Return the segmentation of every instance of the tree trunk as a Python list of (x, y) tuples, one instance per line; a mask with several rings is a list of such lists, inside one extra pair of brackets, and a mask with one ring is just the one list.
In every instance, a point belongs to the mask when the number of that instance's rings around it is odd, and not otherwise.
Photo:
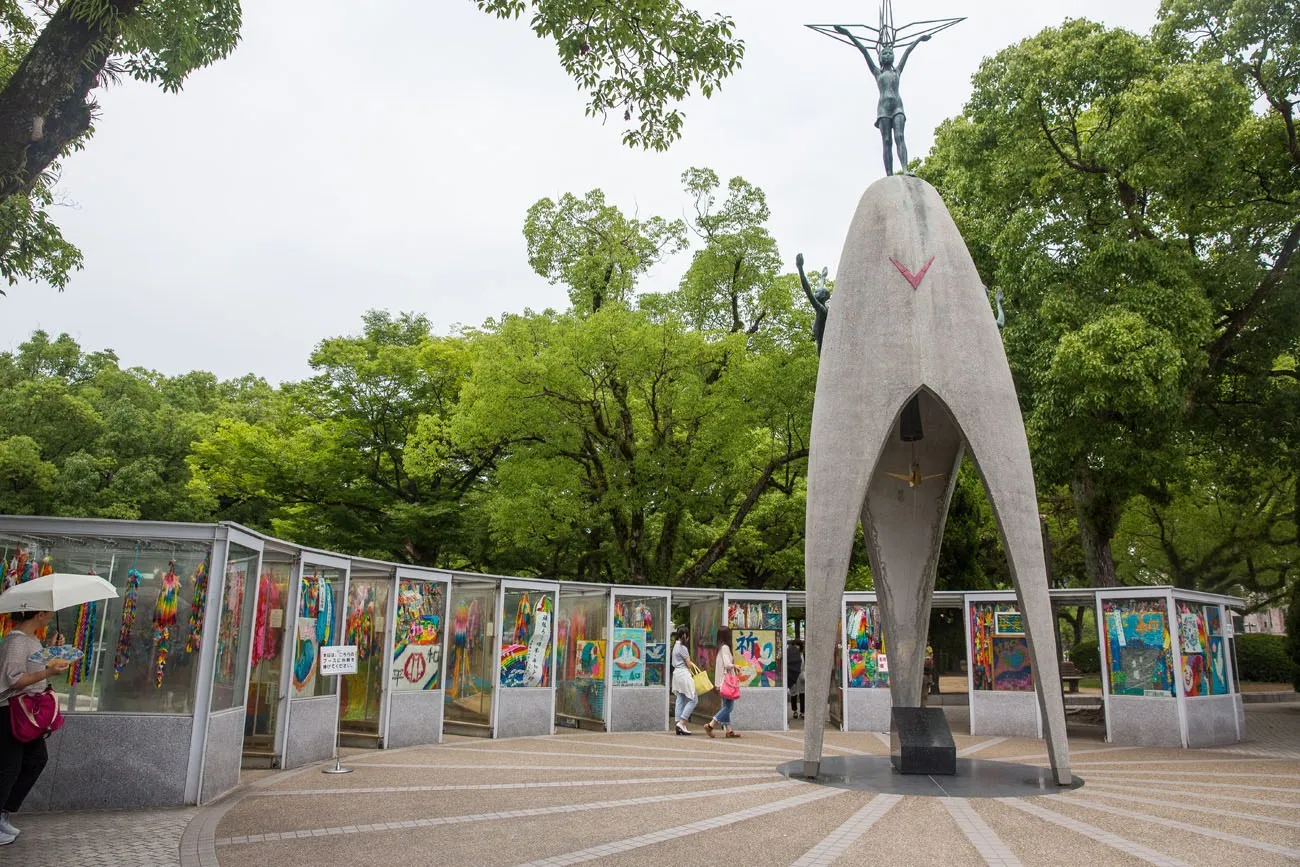
[(1118, 583), (1111, 547), (1115, 524), (1113, 510), (1098, 499), (1090, 474), (1083, 472), (1070, 484), (1079, 528), (1085, 568), (1090, 587), (1116, 587)]
[(1083, 628), (1085, 613), (1088, 609), (1080, 606), (1075, 606), (1071, 609), (1073, 614), (1066, 613), (1062, 610), (1057, 610), (1057, 616), (1059, 620), (1064, 620), (1070, 627), (1072, 634), (1072, 639), (1070, 643), (1071, 648), (1077, 647), (1079, 643), (1083, 640)]
[(806, 448), (790, 452), (781, 457), (772, 459), (753, 485), (745, 498), (739, 505), (729, 524), (725, 529), (693, 564), (682, 571), (676, 583), (680, 586), (691, 586), (700, 578), (725, 554), (735, 535), (763, 493), (768, 487), (775, 472), (790, 463), (808, 456), (809, 450)]
[(115, 43), (120, 19), (136, 10), (142, 0), (108, 0), (107, 9), (92, 19), (92, 3), (64, 1), (52, 17), (0, 93), (0, 202), (28, 193), (39, 177), (67, 147), (87, 133), (91, 125), (93, 105), (88, 96), (97, 85)]

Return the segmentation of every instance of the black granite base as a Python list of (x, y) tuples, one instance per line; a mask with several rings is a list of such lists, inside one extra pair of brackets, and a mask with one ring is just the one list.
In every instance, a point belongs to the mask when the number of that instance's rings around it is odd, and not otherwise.
[(956, 775), (932, 775), (902, 774), (895, 771), (889, 756), (823, 756), (817, 778), (807, 779), (804, 775), (804, 764), (801, 759), (778, 765), (778, 772), (790, 778), (841, 789), (913, 796), (946, 797), (1026, 797), (1059, 793), (1078, 788), (1085, 782), (1076, 775), (1069, 786), (1057, 786), (1050, 768), (977, 759), (956, 759)]
[(956, 748), (946, 716), (941, 708), (893, 706), (891, 710), (891, 760), (894, 768), (902, 774), (931, 775), (952, 775), (956, 773)]

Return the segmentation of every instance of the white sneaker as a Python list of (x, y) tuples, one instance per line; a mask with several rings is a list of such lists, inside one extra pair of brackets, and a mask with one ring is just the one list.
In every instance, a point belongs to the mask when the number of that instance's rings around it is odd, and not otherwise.
[(0, 832), (0, 846), (5, 846), (11, 844), (17, 839), (17, 835), (4, 832)]
[(10, 813), (6, 812), (0, 812), (0, 834), (9, 835), (15, 837), (21, 833), (20, 829), (13, 825), (10, 819)]

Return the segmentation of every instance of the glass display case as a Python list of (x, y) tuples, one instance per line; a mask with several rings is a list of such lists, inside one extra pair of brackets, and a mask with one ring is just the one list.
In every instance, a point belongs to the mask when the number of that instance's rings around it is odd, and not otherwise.
[(1234, 686), (1234, 679), (1230, 677), (1227, 647), (1227, 640), (1224, 636), (1223, 624), (1228, 620), (1223, 615), (1221, 607), (1217, 605), (1204, 605), (1203, 611), (1208, 637), (1207, 663), (1209, 670), (1209, 678), (1210, 694), (1215, 695), (1231, 694)]
[[(723, 624), (725, 612), (723, 600), (719, 598), (715, 600), (695, 601), (690, 604), (690, 625), (691, 661), (708, 673), (710, 680), (715, 678), (715, 666), (718, 649), (718, 631)], [(710, 716), (720, 708), (720, 702), (715, 683), (715, 689), (699, 697), (695, 715), (701, 717)]]
[(442, 688), (442, 661), (445, 650), (447, 607), (446, 591), (443, 582), (401, 578), (398, 583), (395, 611), (396, 618), (394, 640), (392, 679), (396, 691), (435, 691)]
[(969, 644), (968, 649), (972, 691), (1032, 692), (1034, 687), (1028, 642), (1025, 634), (1022, 616), (1014, 603), (986, 601), (969, 603)]
[(280, 706), (286, 631), (286, 609), (289, 603), (290, 582), (295, 570), (295, 563), (288, 559), (272, 559), (273, 553), (264, 553), (257, 589), (257, 599), (251, 643), (251, 668), (246, 709), (244, 748), (246, 754), (273, 754)]
[(496, 664), (494, 615), (496, 610), (497, 586), (493, 583), (453, 581), (451, 588), (451, 630), (449, 636), (446, 689), (444, 693), (445, 717), (449, 722), (490, 727)]
[(889, 671), (883, 629), (883, 619), (878, 605), (874, 602), (846, 602), (843, 636), (844, 657), (847, 667), (845, 683), (848, 689), (889, 688)]
[(386, 655), (386, 623), (390, 601), (391, 577), (358, 577), (354, 574), (349, 582), (343, 633), (341, 644), (355, 646), (357, 654), (357, 673), (340, 676), (340, 721), (344, 730), (350, 733), (377, 735), (380, 730), (384, 691)]
[(1176, 694), (1173, 678), (1174, 668), (1167, 606), (1165, 597), (1139, 597), (1135, 598), (1107, 598), (1100, 600), (1104, 636), (1105, 671), (1109, 695), (1173, 698)]
[[(96, 574), (113, 584), (120, 597), (59, 611), (44, 641), (51, 641), (56, 633), (85, 654), (66, 674), (50, 680), (64, 710), (80, 712), (100, 711), (192, 714), (212, 549), (211, 543), (145, 539), (65, 536), (12, 536), (0, 538), (5, 588), (52, 572)], [(0, 635), (9, 630), (9, 618), (0, 614)]]
[(297, 610), (293, 628), (294, 659), (291, 676), (292, 697), (297, 698), (334, 695), (337, 677), (318, 677), (320, 647), (338, 644), (341, 623), (344, 581), (344, 570), (304, 562), (299, 581)]
[[(1214, 689), (1209, 630), (1204, 606), (1196, 602), (1177, 600), (1175, 606), (1180, 656), (1180, 673), (1184, 695), (1189, 697), (1215, 694)], [(1222, 671), (1225, 681), (1227, 671)]]
[(784, 651), (784, 601), (780, 599), (763, 599), (740, 597), (728, 594), (726, 623), (731, 627), (733, 658), (738, 669), (742, 688), (784, 687), (783, 655)]
[(552, 653), (551, 643), (554, 629), (555, 600), (553, 593), (508, 587), (503, 590), (503, 609), (500, 638), (500, 684), (504, 689), (550, 687), (552, 683), (551, 661)]
[(605, 690), (610, 677), (609, 588), (562, 585), (559, 595), (557, 634), (556, 718), (603, 724), (605, 717)]
[(669, 626), (667, 615), (667, 598), (663, 596), (616, 595), (614, 599), (612, 646), (610, 650), (611, 664), (611, 683), (614, 688), (633, 686), (664, 686), (668, 680)]
[(243, 703), (246, 697), (247, 649), (252, 630), (253, 610), (256, 603), (256, 583), (249, 577), (258, 575), (261, 553), (233, 543), (228, 546), (217, 635), (216, 657), (212, 693), (212, 711), (233, 708)]

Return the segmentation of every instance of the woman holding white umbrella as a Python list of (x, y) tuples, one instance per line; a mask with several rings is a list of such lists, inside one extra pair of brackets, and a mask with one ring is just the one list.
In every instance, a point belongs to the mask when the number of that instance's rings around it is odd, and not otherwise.
[(43, 699), (47, 705), (53, 702), (52, 719), (29, 720), (37, 725), (22, 728), (24, 736), (19, 738), (20, 727), (11, 704), (27, 708), (48, 691), (48, 677), (67, 671), (72, 659), (51, 655), (36, 636), (49, 626), (55, 610), (118, 596), (111, 584), (98, 576), (55, 573), (25, 582), (0, 593), (0, 613), (10, 613), (15, 624), (0, 644), (0, 847), (13, 843), (20, 832), (9, 819), (17, 812), (47, 763), (48, 754), (41, 726), (48, 732), (59, 725), (56, 700), (51, 695)]
[(30, 658), (44, 650), (36, 635), (38, 631), (49, 626), (53, 616), (52, 611), (20, 611), (12, 614), (15, 624), (0, 645), (0, 745), (0, 847), (15, 841), (19, 831), (10, 821), (11, 814), (17, 812), (46, 765), (48, 755), (44, 737), (24, 743), (16, 738), (9, 722), (11, 700), (23, 693), (38, 694), (46, 692), (48, 677), (66, 671), (71, 664), (69, 660), (56, 658), (42, 663), (31, 662)]

